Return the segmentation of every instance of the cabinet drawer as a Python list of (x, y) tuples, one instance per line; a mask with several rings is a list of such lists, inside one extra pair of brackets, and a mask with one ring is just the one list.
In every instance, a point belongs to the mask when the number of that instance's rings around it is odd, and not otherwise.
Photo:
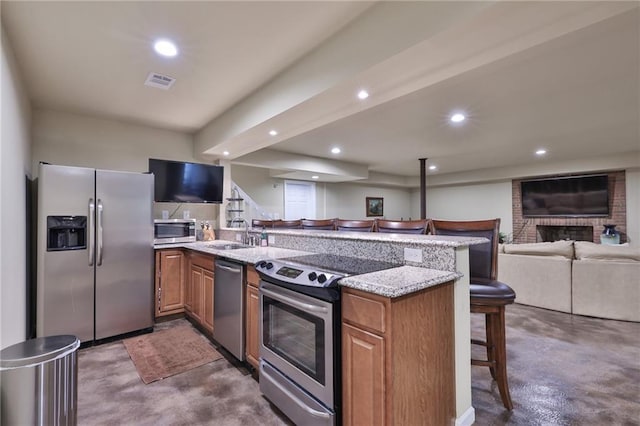
[(259, 285), (259, 276), (254, 267), (248, 264), (247, 269), (247, 284), (252, 285), (250, 286), (258, 287)]
[(192, 252), (190, 256), (191, 265), (195, 265), (201, 267), (206, 270), (213, 271), (214, 269), (214, 257), (210, 255), (206, 255), (198, 254)]
[(343, 320), (367, 330), (383, 334), (386, 332), (386, 327), (388, 311), (389, 299), (382, 297), (350, 289), (343, 289), (342, 300), (342, 314)]

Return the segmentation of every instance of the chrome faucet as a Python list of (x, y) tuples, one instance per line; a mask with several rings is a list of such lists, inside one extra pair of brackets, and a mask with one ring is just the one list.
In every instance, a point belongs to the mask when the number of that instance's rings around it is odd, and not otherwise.
[(249, 225), (247, 221), (243, 218), (241, 223), (244, 224), (244, 235), (242, 241), (243, 244), (249, 244)]

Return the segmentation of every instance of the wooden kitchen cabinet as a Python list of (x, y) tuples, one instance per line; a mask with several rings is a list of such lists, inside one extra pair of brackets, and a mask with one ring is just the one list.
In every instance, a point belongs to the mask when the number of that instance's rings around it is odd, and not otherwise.
[(214, 276), (214, 257), (191, 252), (189, 258), (189, 278), (186, 286), (185, 311), (191, 320), (208, 332), (212, 334), (214, 325), (213, 318)]
[(455, 393), (453, 281), (400, 297), (390, 298), (348, 288), (342, 288), (342, 349), (343, 425), (404, 425), (415, 424), (448, 425), (455, 421)]
[(184, 312), (185, 300), (185, 276), (186, 266), (185, 255), (183, 251), (178, 249), (168, 249), (155, 251), (155, 317), (157, 317)]
[(245, 355), (247, 362), (253, 366), (257, 370), (259, 366), (259, 313), (260, 309), (258, 288), (259, 284), (259, 277), (254, 267), (248, 264), (247, 269), (247, 275), (245, 319)]
[(195, 265), (191, 265), (190, 270), (190, 278), (188, 286), (189, 290), (188, 295), (187, 314), (201, 324), (202, 321), (202, 285), (204, 272), (202, 268)]
[(213, 334), (214, 322), (213, 314), (214, 310), (214, 275), (213, 271), (203, 270), (202, 292), (203, 296), (203, 309), (201, 319), (202, 325)]

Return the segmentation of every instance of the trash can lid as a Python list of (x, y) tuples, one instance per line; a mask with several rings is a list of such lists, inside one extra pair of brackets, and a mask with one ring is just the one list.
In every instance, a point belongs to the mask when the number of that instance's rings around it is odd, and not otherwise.
[(76, 350), (80, 345), (79, 339), (73, 335), (57, 335), (30, 339), (10, 346), (0, 351), (0, 370), (20, 367), (24, 367), (42, 363), (64, 356)]

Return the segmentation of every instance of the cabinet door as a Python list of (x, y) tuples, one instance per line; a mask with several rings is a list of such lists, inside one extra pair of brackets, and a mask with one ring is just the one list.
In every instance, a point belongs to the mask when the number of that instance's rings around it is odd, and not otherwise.
[(156, 257), (157, 263), (155, 268), (159, 268), (159, 273), (157, 277), (156, 297), (157, 295), (156, 317), (184, 311), (184, 283), (185, 261), (184, 253), (180, 250), (161, 250)]
[(254, 368), (258, 369), (259, 349), (259, 296), (258, 289), (249, 283), (247, 284), (246, 291), (246, 328), (245, 339), (246, 359)]
[(203, 269), (192, 264), (191, 269), (189, 286), (190, 292), (189, 291), (190, 312), (192, 317), (197, 321), (201, 323), (202, 307), (201, 309), (202, 299), (202, 293)]
[(202, 319), (202, 325), (211, 332), (213, 332), (214, 324), (213, 320), (214, 302), (214, 272), (207, 270), (203, 270), (202, 281), (202, 292), (203, 300), (202, 305), (203, 307), (201, 321)]
[(185, 312), (190, 315), (193, 311), (193, 293), (192, 289), (193, 275), (193, 267), (189, 262), (188, 270), (188, 274), (185, 281)]
[(384, 338), (343, 323), (342, 328), (342, 337), (343, 353), (342, 357), (343, 389), (343, 425), (383, 425), (385, 420), (385, 343)]

